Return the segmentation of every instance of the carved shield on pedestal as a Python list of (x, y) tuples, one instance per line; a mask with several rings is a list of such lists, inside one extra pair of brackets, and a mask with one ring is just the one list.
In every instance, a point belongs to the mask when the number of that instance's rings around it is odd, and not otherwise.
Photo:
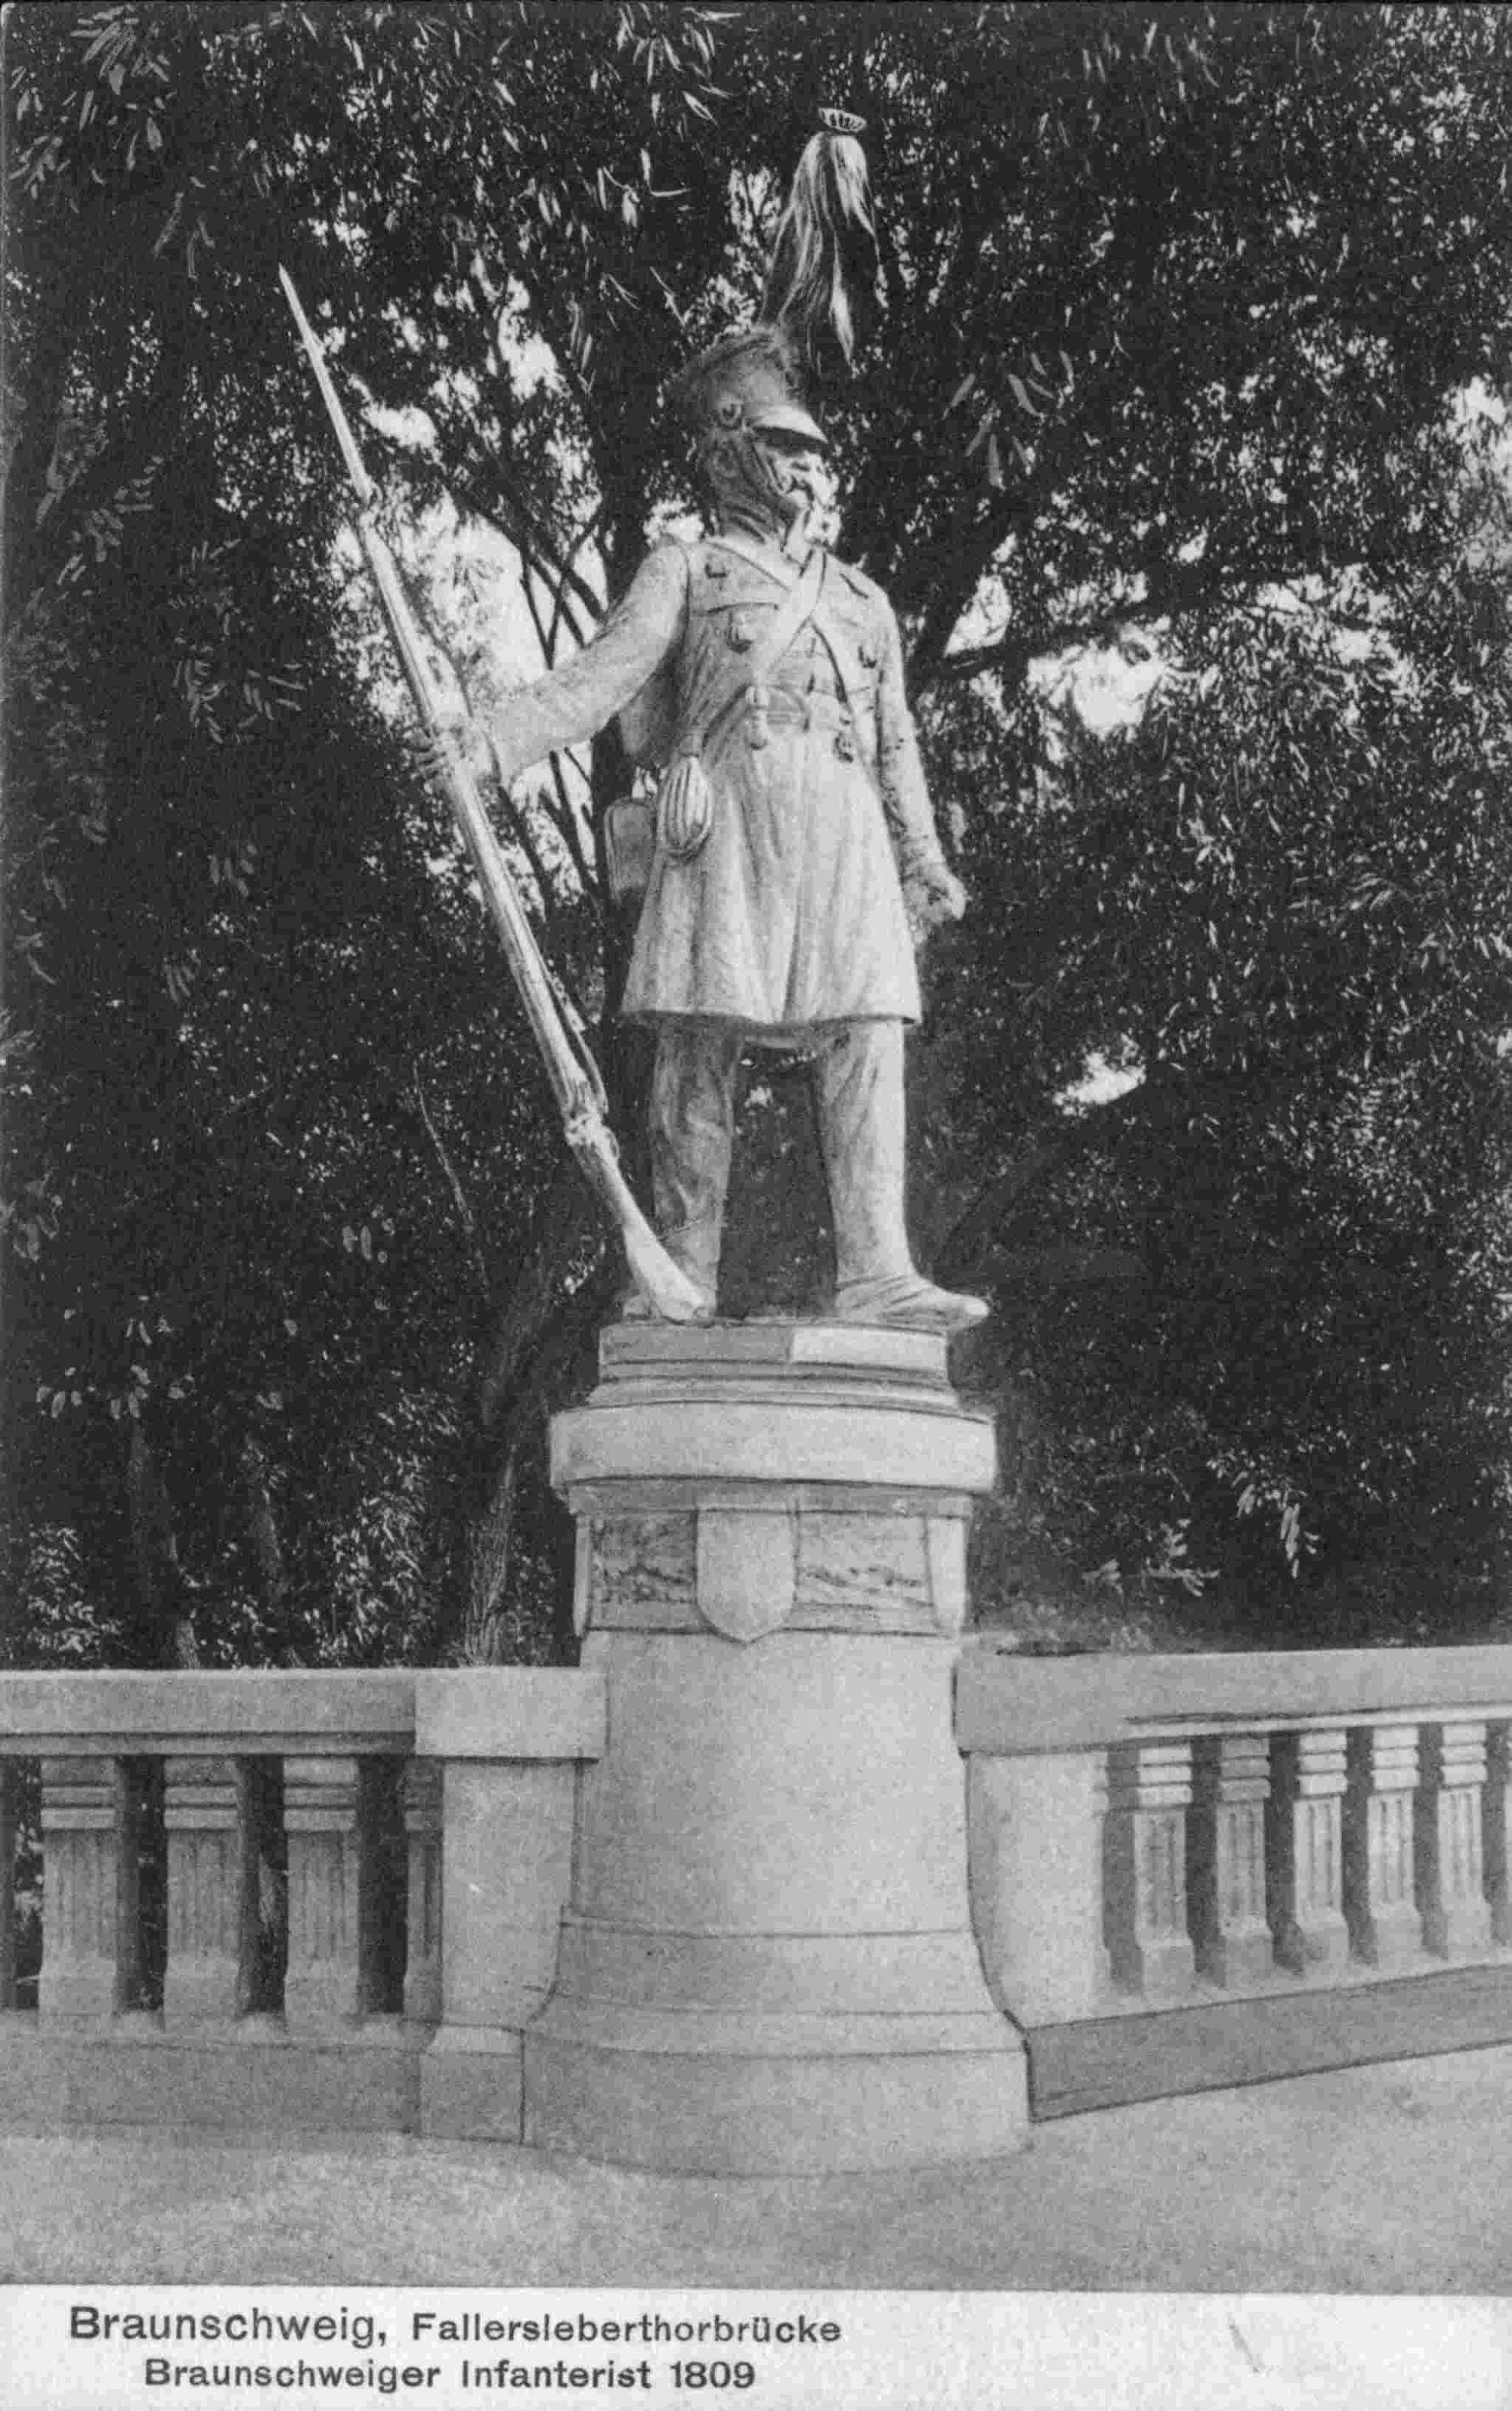
[(782, 1628), (792, 1615), (796, 1592), (798, 1522), (792, 1511), (763, 1512), (716, 1508), (698, 1512), (696, 1548), (696, 1599), (699, 1612), (709, 1626), (728, 1639), (747, 1644)]

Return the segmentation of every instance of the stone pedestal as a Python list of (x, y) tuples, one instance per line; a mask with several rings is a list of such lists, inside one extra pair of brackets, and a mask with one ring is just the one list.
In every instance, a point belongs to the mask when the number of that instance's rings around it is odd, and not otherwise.
[(524, 2034), (525, 2140), (538, 2145), (623, 2164), (716, 2172), (855, 2170), (998, 2155), (1020, 2141), (1027, 2114), (1021, 2041), (988, 1995), (967, 1907), (964, 1770), (951, 1732), (952, 1678), (965, 1601), (965, 1546), (971, 1498), (994, 1480), (992, 1425), (951, 1392), (942, 1339), (865, 1327), (762, 1323), (692, 1329), (626, 1324), (604, 1333), (594, 1396), (553, 1426), (553, 1477), (578, 1518), (578, 1614), (586, 1666), (603, 1670), (607, 1688), (606, 1752), (582, 1778), (572, 1887), (552, 1995)]

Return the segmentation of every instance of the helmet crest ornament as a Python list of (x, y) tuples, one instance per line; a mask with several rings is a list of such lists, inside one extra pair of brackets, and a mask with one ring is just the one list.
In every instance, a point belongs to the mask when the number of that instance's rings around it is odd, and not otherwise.
[(720, 436), (777, 434), (821, 446), (826, 441), (809, 405), (807, 389), (829, 369), (852, 365), (862, 306), (880, 298), (877, 244), (865, 156), (860, 139), (866, 121), (846, 110), (821, 110), (821, 127), (805, 144), (774, 236), (757, 320), (750, 328), (723, 336), (691, 361), (674, 381), (673, 395), (706, 458)]

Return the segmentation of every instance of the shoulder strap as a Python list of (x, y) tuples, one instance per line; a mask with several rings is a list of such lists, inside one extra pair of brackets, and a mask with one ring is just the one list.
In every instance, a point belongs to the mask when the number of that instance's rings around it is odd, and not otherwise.
[(819, 604), (826, 565), (824, 553), (817, 547), (811, 549), (801, 571), (763, 635), (752, 648), (743, 665), (743, 684), (758, 685), (766, 680), (813, 616)]
[[(869, 592), (865, 582), (843, 564), (825, 558), (821, 562), (821, 592), (808, 615), (831, 654), (843, 693), (851, 702), (869, 684), (845, 621), (834, 607), (834, 596), (843, 580), (865, 602)], [(744, 680), (756, 685), (764, 679), (805, 624), (801, 620), (776, 653), (750, 657), (739, 674)], [(736, 532), (725, 532), (717, 540), (725, 549), (731, 549), (770, 577), (776, 576), (769, 563)], [(771, 629), (774, 636), (779, 634), (780, 614)]]
[(847, 697), (853, 705), (856, 697), (867, 682), (849, 630), (841, 619), (821, 605), (813, 614), (814, 625), (830, 652), (842, 688)]
[(817, 547), (810, 551), (800, 573), (752, 650), (738, 661), (732, 678), (719, 681), (706, 700), (696, 725), (684, 730), (678, 751), (701, 753), (715, 724), (749, 688), (763, 684), (814, 615), (823, 581), (826, 563), (822, 551)]

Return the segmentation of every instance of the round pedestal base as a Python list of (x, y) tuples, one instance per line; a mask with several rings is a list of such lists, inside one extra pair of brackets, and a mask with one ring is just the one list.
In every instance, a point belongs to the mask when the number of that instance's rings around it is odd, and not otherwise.
[(1003, 2156), (1023, 2144), (1027, 2118), (1025, 2076), (1019, 2050), (1005, 2050), (1000, 2033), (989, 2049), (967, 2050), (937, 2034), (909, 2050), (855, 2022), (848, 2035), (844, 2020), (824, 2041), (798, 2037), (791, 2023), (747, 2019), (739, 2035), (704, 2033), (697, 2019), (651, 2021), (554, 2002), (525, 2040), (526, 2142), (616, 2165), (705, 2174), (831, 2174)]
[(615, 1336), (595, 1398), (556, 1428), (557, 1474), (578, 1513), (584, 1662), (605, 1675), (608, 1742), (579, 1790), (572, 1892), (551, 1995), (523, 2035), (525, 2141), (615, 2164), (705, 2173), (822, 2173), (998, 2156), (1022, 2143), (1028, 2119), (1023, 2042), (988, 1995), (967, 1907), (964, 1771), (952, 1736), (952, 1690), (969, 1494), (992, 1479), (991, 1431), (950, 1393), (942, 1343), (923, 1336), (809, 1326)]

